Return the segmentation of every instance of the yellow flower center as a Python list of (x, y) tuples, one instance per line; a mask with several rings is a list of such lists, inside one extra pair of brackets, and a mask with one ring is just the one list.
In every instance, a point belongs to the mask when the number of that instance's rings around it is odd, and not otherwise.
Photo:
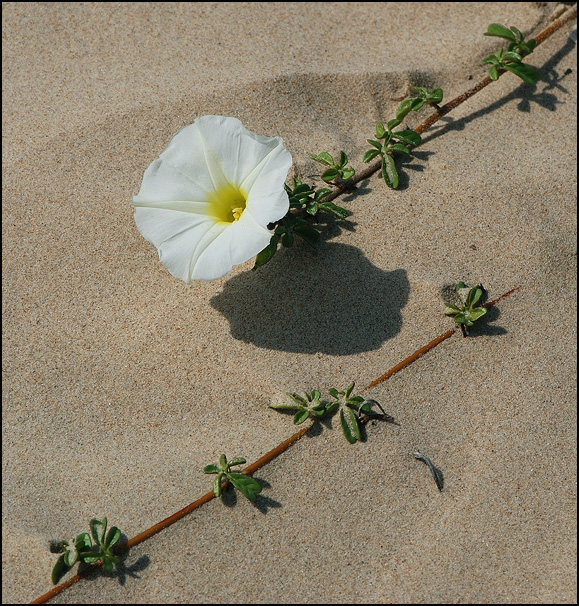
[(228, 184), (219, 188), (218, 190), (210, 193), (207, 200), (210, 205), (210, 211), (211, 215), (217, 218), (219, 222), (230, 223), (239, 220), (246, 207), (247, 198), (244, 192), (236, 186), (232, 184)]

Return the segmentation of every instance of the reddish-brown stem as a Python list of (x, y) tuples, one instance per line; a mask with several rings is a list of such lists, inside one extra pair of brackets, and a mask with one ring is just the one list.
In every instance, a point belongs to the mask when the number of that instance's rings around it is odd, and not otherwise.
[[(470, 89), (464, 92), (441, 107), (428, 118), (413, 130), (419, 134), (423, 133), (435, 123), (454, 109), (493, 82), (491, 78), (487, 76)], [(577, 13), (577, 5), (570, 8), (557, 19), (549, 26), (539, 33), (535, 38), (537, 47), (556, 31), (569, 21), (576, 17)], [(381, 167), (381, 158), (371, 163), (364, 169), (359, 171), (349, 182), (351, 187), (362, 181), (378, 171)], [(330, 201), (335, 199), (347, 190), (341, 188), (334, 191), (322, 200), (325, 202)], [(499, 76), (506, 72), (499, 70)]]
[(434, 339), (427, 344), (419, 349), (389, 370), (366, 386), (363, 391), (367, 390), (386, 380), (407, 366), (415, 361), (420, 357), (450, 337), (456, 332), (456, 328), (452, 328)]
[(483, 304), (483, 307), (488, 308), (492, 307), (502, 300), (521, 288), (521, 286), (518, 286), (514, 288), (503, 294), (497, 298)]

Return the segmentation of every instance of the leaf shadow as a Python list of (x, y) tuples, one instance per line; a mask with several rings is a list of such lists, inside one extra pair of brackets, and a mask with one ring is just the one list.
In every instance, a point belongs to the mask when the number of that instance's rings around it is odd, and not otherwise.
[(561, 49), (551, 57), (539, 69), (543, 78), (535, 85), (521, 83), (518, 87), (508, 94), (495, 102), (460, 119), (455, 120), (448, 116), (440, 120), (445, 123), (437, 129), (435, 125), (431, 134), (423, 137), (423, 144), (452, 131), (459, 131), (464, 129), (466, 125), (482, 116), (497, 110), (512, 101), (518, 100), (517, 109), (523, 112), (530, 112), (533, 103), (550, 111), (556, 111), (558, 105), (562, 104), (557, 95), (551, 91), (556, 90), (564, 94), (570, 93), (561, 83), (569, 74), (569, 70), (560, 74), (555, 67), (577, 46), (572, 40), (568, 39)]
[[(281, 503), (261, 493), (260, 492), (252, 503), (257, 510), (264, 514), (266, 514), (270, 508), (278, 508), (283, 507)], [(238, 502), (239, 498), (244, 498), (238, 490), (231, 485), (228, 485), (221, 495), (221, 500), (224, 505), (228, 507), (234, 507)], [(262, 486), (262, 488), (271, 488), (271, 486), (266, 480), (255, 478)]]
[[(143, 555), (127, 566), (127, 561), (131, 561), (131, 552), (124, 552), (119, 554), (120, 562), (115, 565), (112, 571), (107, 571), (101, 566), (97, 567), (82, 563), (79, 566), (79, 571), (84, 573), (86, 579), (91, 580), (101, 577), (116, 578), (122, 587), (126, 584), (128, 577), (135, 579), (141, 579), (139, 573), (146, 569), (150, 565), (151, 561), (149, 555)], [(127, 542), (127, 537), (123, 534), (119, 545), (121, 546)]]
[(434, 151), (420, 150), (414, 150), (413, 148), (411, 156), (397, 159), (397, 163), (399, 179), (399, 185), (396, 191), (403, 191), (409, 188), (410, 180), (410, 176), (408, 171), (417, 172), (422, 172), (426, 169), (425, 165), (428, 161), (429, 157), (435, 153)]
[(508, 332), (506, 328), (494, 324), (500, 316), (500, 310), (495, 306), (494, 306), (487, 309), (487, 313), (474, 323), (473, 326), (469, 327), (469, 337), (474, 338), (484, 336), (497, 336), (507, 334)]
[(262, 348), (295, 353), (320, 353), (342, 356), (380, 349), (385, 341), (400, 333), (402, 322), (401, 309), (405, 306), (409, 295), (409, 281), (405, 270), (384, 271), (371, 263), (358, 248), (341, 243), (321, 242), (316, 252), (298, 244), (289, 249), (281, 249), (269, 263), (259, 269), (259, 281), (253, 272), (246, 272), (228, 280), (222, 291), (211, 299), (211, 305), (229, 321), (232, 336), (236, 339)]

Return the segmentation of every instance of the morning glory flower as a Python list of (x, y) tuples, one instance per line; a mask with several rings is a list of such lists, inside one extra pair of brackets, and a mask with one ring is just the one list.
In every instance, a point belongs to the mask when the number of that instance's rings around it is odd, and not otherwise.
[(213, 280), (228, 274), (234, 266), (248, 261), (268, 245), (273, 234), (267, 226), (285, 216), (289, 209), (289, 200), (284, 185), (292, 159), (281, 138), (261, 136), (248, 131), (237, 118), (218, 116), (202, 116), (175, 134), (164, 152), (146, 170), (139, 193), (132, 201), (137, 228), (144, 237), (157, 247), (160, 260), (174, 276), (188, 283), (194, 280)]

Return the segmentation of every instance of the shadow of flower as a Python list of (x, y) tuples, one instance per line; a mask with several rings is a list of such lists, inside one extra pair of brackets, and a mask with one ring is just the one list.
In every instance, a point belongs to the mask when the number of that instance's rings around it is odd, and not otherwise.
[(222, 291), (211, 299), (211, 305), (228, 319), (234, 338), (263, 348), (298, 353), (323, 353), (331, 355), (351, 355), (378, 349), (400, 331), (402, 323), (401, 310), (408, 300), (409, 284), (405, 270), (384, 271), (371, 264), (358, 248), (340, 243), (322, 242), (317, 252), (308, 253), (304, 245), (280, 250), (270, 262), (258, 270), (259, 276), (252, 272), (246, 272), (229, 280)]

